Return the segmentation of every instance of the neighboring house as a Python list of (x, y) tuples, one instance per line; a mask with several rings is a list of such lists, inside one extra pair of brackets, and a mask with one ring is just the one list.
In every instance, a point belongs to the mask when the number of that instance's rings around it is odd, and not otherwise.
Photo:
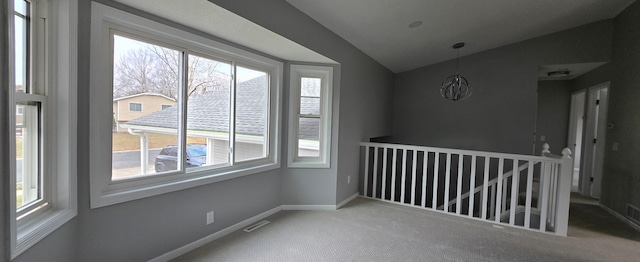
[[(190, 137), (201, 137), (207, 139), (207, 164), (214, 164), (226, 162), (228, 158), (229, 124), (229, 89), (220, 89), (215, 91), (189, 97), (187, 108), (187, 131)], [(236, 159), (250, 159), (262, 156), (264, 149), (265, 120), (267, 116), (264, 106), (268, 98), (268, 85), (266, 75), (239, 83), (238, 90), (243, 90), (237, 94), (236, 113), (236, 138), (241, 144), (235, 145), (242, 150), (237, 150)], [(119, 128), (123, 130), (129, 129), (134, 133), (158, 133), (175, 134), (178, 121), (178, 107), (169, 107), (164, 110), (156, 111), (124, 123), (119, 123)], [(319, 122), (301, 119), (299, 139), (305, 140), (310, 144), (316, 143), (302, 150), (318, 151)], [(319, 101), (303, 100), (302, 108), (318, 108)]]
[(126, 128), (119, 127), (121, 124), (126, 122), (149, 114), (172, 106), (176, 104), (175, 99), (160, 94), (152, 93), (143, 93), (113, 99), (114, 130), (114, 131), (121, 132), (127, 132)]

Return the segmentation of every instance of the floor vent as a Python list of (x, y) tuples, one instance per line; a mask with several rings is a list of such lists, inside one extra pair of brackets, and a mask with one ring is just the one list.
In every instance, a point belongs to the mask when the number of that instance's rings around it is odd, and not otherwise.
[(626, 215), (630, 220), (639, 225), (640, 225), (640, 209), (631, 205), (628, 204), (627, 206), (627, 210)]
[(261, 221), (244, 229), (243, 231), (247, 232), (251, 232), (259, 228), (268, 224), (270, 222), (266, 220), (262, 220), (264, 221)]

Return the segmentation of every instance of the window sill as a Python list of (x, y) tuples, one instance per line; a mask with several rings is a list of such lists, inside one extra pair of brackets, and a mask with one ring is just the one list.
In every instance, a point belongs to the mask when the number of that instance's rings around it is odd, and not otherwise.
[(19, 225), (17, 231), (16, 243), (12, 252), (12, 259), (14, 259), (32, 246), (69, 221), (78, 214), (74, 209), (60, 209), (50, 208), (36, 215), (24, 218), (24, 221), (19, 221)]

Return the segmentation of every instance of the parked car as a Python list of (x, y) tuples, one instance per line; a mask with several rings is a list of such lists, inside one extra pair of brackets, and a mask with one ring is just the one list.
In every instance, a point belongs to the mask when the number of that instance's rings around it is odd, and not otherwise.
[[(156, 156), (154, 165), (156, 173), (161, 172), (173, 170), (177, 170), (177, 154), (179, 150), (178, 146), (171, 145), (163, 148), (157, 156)], [(189, 144), (186, 148), (186, 168), (203, 166), (206, 162), (206, 145), (198, 144)]]

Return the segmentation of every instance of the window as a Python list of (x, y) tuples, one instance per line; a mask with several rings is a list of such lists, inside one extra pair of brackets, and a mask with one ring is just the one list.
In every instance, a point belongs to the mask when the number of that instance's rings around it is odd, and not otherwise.
[(289, 134), (289, 159), (288, 163), (290, 167), (325, 168), (330, 167), (331, 121), (331, 109), (333, 70), (331, 67), (292, 65), (290, 77), (290, 103)]
[(134, 112), (142, 112), (142, 104), (140, 103), (129, 103), (129, 111)]
[[(94, 208), (264, 171), (279, 167), (278, 152), (279, 101), (282, 63), (229, 46), (94, 2), (92, 20), (92, 95), (92, 141), (91, 203)], [(113, 132), (108, 117), (112, 117), (114, 100), (136, 95), (137, 102), (128, 104), (131, 112), (140, 112), (144, 103), (144, 112), (119, 116), (119, 132)], [(175, 105), (162, 104), (167, 98), (176, 101)], [(111, 143), (105, 143), (104, 137), (111, 137)], [(109, 76), (98, 72), (114, 72)]]
[[(11, 249), (11, 258), (16, 257), (76, 215), (75, 192), (75, 119), (75, 62), (70, 62), (75, 55), (69, 46), (76, 43), (75, 21), (77, 12), (72, 12), (77, 6), (76, 1), (39, 1), (13, 0), (3, 2), (3, 6), (13, 11), (4, 25), (8, 25), (14, 41), (10, 44), (9, 71), (12, 77), (9, 82), (9, 89), (14, 90), (9, 97), (14, 111), (8, 116), (15, 125), (15, 137), (9, 137), (12, 148), (9, 156), (15, 160), (10, 167), (11, 177), (10, 217)], [(53, 55), (51, 50), (62, 50)]]

